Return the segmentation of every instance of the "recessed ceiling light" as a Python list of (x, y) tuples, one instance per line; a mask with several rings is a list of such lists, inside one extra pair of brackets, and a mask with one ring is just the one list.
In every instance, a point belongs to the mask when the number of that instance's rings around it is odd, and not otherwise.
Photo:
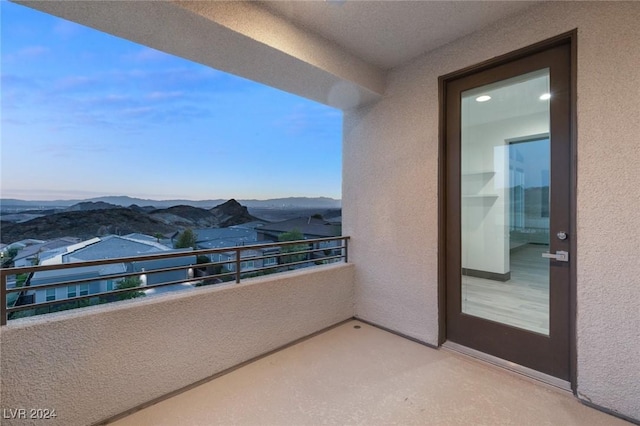
[(543, 94), (538, 98), (541, 100), (547, 100), (551, 98), (551, 94), (549, 93), (545, 93)]
[(491, 100), (491, 96), (487, 95), (483, 95), (476, 98), (477, 103), (478, 102), (485, 102)]

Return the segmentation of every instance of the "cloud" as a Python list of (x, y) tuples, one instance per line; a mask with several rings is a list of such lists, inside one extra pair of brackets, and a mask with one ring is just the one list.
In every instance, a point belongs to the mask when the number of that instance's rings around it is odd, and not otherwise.
[(24, 61), (37, 59), (46, 55), (50, 53), (51, 50), (48, 47), (40, 45), (34, 45), (22, 48), (17, 51), (13, 53), (8, 53), (3, 55), (3, 62), (9, 63), (24, 62)]
[(0, 83), (2, 87), (3, 92), (7, 90), (16, 89), (20, 88), (21, 89), (27, 88), (32, 89), (36, 88), (37, 89), (41, 88), (41, 84), (39, 80), (35, 78), (29, 77), (25, 77), (14, 74), (0, 74)]
[(24, 125), (29, 124), (25, 121), (11, 118), (7, 118), (3, 117), (1, 121), (2, 121), (3, 124), (14, 125)]
[(83, 104), (92, 108), (104, 109), (105, 108), (123, 108), (135, 106), (139, 104), (133, 96), (125, 94), (119, 94), (110, 93), (106, 94), (100, 94), (86, 98), (76, 98), (76, 103)]
[(85, 27), (82, 26), (73, 22), (61, 19), (57, 19), (55, 24), (52, 29), (53, 34), (63, 39), (68, 39), (76, 36), (85, 30)]
[(307, 103), (308, 104), (298, 104), (294, 105), (291, 111), (273, 122), (274, 126), (284, 129), (287, 134), (296, 136), (305, 133), (316, 133), (320, 134), (325, 132), (327, 128), (334, 127), (334, 122), (342, 116), (341, 111), (322, 105), (315, 105)]
[(151, 107), (137, 107), (135, 108), (128, 108), (121, 111), (122, 115), (126, 116), (127, 117), (135, 118), (145, 116), (147, 116), (151, 114), (155, 111), (155, 109)]
[(49, 200), (53, 201), (71, 199), (82, 199), (86, 198), (104, 196), (103, 192), (88, 191), (82, 190), (56, 189), (32, 188), (26, 189), (22, 188), (16, 189), (11, 189), (2, 187), (2, 196), (6, 198), (12, 198), (34, 200)]
[(160, 123), (181, 123), (204, 118), (211, 117), (213, 114), (210, 109), (203, 107), (191, 105), (173, 105), (160, 111), (159, 110), (153, 118)]
[(37, 46), (32, 46), (26, 47), (18, 51), (17, 55), (22, 58), (36, 58), (44, 55), (50, 52), (50, 49), (47, 47), (39, 45), (35, 45)]
[(0, 77), (0, 85), (2, 93), (2, 112), (5, 116), (10, 109), (18, 108), (23, 106), (28, 107), (32, 104), (37, 97), (37, 93), (42, 90), (42, 83), (37, 78), (25, 77), (13, 74), (2, 74)]
[(129, 102), (131, 99), (131, 97), (127, 95), (108, 94), (110, 95), (105, 96), (104, 101), (114, 103)]
[(144, 47), (136, 52), (124, 55), (123, 59), (127, 61), (145, 62), (154, 61), (161, 61), (175, 58), (174, 56), (148, 47)]
[[(23, 40), (37, 37), (40, 32), (38, 28), (31, 23), (17, 19), (8, 26), (9, 19), (5, 20), (3, 16), (2, 23), (3, 27), (2, 30), (3, 36), (10, 34), (15, 38)], [(6, 16), (7, 16), (14, 11), (8, 12), (5, 8), (21, 7), (6, 1), (0, 1), (0, 12)]]
[(109, 79), (113, 84), (124, 85), (135, 85), (139, 88), (151, 92), (181, 92), (195, 94), (210, 93), (230, 91), (236, 92), (253, 87), (242, 79), (242, 84), (238, 84), (238, 80), (219, 71), (203, 67), (190, 67), (156, 69), (150, 70), (141, 68), (113, 71), (103, 77)]
[(82, 90), (94, 89), (99, 82), (99, 78), (91, 77), (80, 75), (75, 76), (70, 76), (59, 79), (55, 81), (52, 85), (52, 92), (72, 92)]
[(65, 156), (73, 152), (107, 152), (107, 147), (102, 144), (93, 142), (86, 141), (81, 143), (77, 142), (52, 142), (46, 143), (42, 146), (41, 151), (51, 154), (61, 156)]
[(284, 128), (287, 133), (293, 135), (297, 135), (302, 133), (310, 126), (310, 122), (309, 118), (305, 112), (300, 110), (295, 110), (293, 111), (276, 122), (280, 127)]
[(244, 90), (255, 90), (255, 84), (240, 79), (239, 90), (234, 89), (237, 79), (208, 68), (188, 64), (184, 66), (154, 69), (137, 68), (105, 71), (101, 69), (76, 75), (71, 74), (48, 80), (44, 69), (34, 77), (22, 77), (15, 73), (2, 75), (3, 91), (3, 108), (14, 108), (5, 118), (20, 119), (18, 107), (30, 111), (29, 121), (46, 125), (57, 132), (69, 131), (86, 127), (106, 128), (137, 132), (167, 123), (187, 123), (213, 116), (215, 110), (224, 109), (230, 95), (234, 98), (242, 95)]
[(4, 74), (0, 74), (0, 81), (4, 90), (8, 86), (14, 86), (23, 84), (26, 80), (25, 78), (14, 74), (6, 74), (2, 73)]
[(153, 125), (151, 124), (183, 123), (198, 119), (205, 118), (212, 115), (209, 109), (192, 105), (184, 105), (171, 104), (160, 106), (144, 106), (125, 109), (115, 114), (123, 120), (145, 120), (140, 124)]
[(184, 97), (184, 92), (180, 91), (162, 92), (164, 91), (155, 91), (147, 94), (145, 97), (148, 100), (164, 100), (175, 99)]

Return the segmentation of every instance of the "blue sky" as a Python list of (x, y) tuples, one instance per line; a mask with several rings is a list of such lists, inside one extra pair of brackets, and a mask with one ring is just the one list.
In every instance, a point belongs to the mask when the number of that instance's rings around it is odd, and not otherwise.
[(1, 1), (1, 119), (1, 197), (39, 200), (72, 199), (108, 195), (122, 195), (158, 199), (268, 198), (298, 196), (341, 198), (341, 163), (342, 111), (96, 31), (19, 5)]

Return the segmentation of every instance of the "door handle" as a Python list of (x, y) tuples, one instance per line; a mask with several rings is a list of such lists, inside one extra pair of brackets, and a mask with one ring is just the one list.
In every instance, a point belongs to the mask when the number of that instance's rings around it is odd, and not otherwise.
[(553, 259), (557, 261), (566, 262), (570, 261), (569, 260), (569, 253), (566, 251), (557, 251), (556, 254), (548, 253), (542, 253), (542, 257), (547, 258)]

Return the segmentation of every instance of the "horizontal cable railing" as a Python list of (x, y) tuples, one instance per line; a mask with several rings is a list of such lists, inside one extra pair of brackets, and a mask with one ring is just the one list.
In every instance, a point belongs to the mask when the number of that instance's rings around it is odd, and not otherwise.
[[(348, 236), (324, 238), (176, 252), (57, 264), (24, 267), (0, 268), (0, 324), (5, 325), (8, 319), (24, 316), (29, 316), (99, 304), (145, 295), (150, 290), (187, 284), (190, 288), (233, 281), (240, 283), (242, 279), (310, 266), (342, 261), (348, 262)], [(61, 288), (67, 288), (67, 297), (59, 298), (55, 292)], [(154, 262), (170, 263), (176, 260), (180, 265), (159, 265), (153, 267)], [(101, 275), (100, 267), (111, 267), (122, 270), (110, 270)], [(168, 275), (184, 273), (183, 279), (173, 276), (169, 280)], [(91, 292), (90, 285), (102, 287), (97, 291)], [(151, 276), (157, 277), (157, 283), (148, 283)], [(12, 288), (8, 287), (10, 277), (15, 277)], [(108, 287), (110, 282), (112, 289), (102, 289), (103, 282)], [(56, 271), (58, 276), (51, 276), (50, 271)], [(41, 300), (44, 292), (45, 301), (38, 301), (38, 294)], [(47, 290), (53, 290), (52, 296)], [(133, 279), (125, 286), (128, 279)]]

